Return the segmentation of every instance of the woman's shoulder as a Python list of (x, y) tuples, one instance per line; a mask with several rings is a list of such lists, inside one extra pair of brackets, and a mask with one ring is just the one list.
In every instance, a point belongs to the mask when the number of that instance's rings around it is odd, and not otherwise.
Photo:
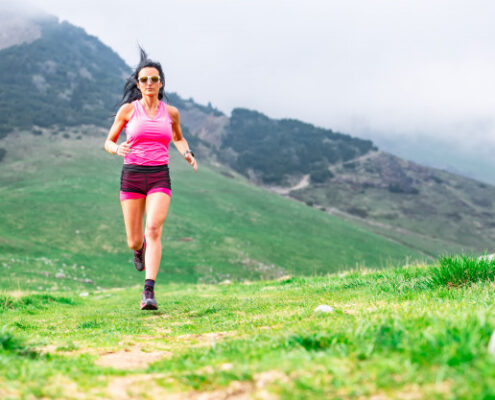
[(133, 110), (134, 106), (133, 102), (129, 102), (131, 103), (125, 103), (120, 107), (118, 111), (119, 113), (121, 112), (125, 113), (130, 111)]
[(125, 118), (125, 119), (129, 119), (132, 114), (134, 107), (133, 102), (129, 102), (131, 103), (124, 103), (119, 109), (117, 113), (118, 116), (121, 116)]
[(175, 120), (179, 118), (179, 112), (177, 108), (175, 107), (164, 103), (170, 116), (173, 120)]

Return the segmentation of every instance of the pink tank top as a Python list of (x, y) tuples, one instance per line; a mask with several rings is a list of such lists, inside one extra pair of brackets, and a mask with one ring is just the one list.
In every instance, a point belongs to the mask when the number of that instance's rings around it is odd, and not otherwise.
[(134, 109), (130, 119), (125, 127), (127, 137), (132, 151), (124, 157), (124, 164), (155, 166), (157, 165), (168, 164), (169, 158), (168, 149), (170, 141), (172, 137), (172, 121), (168, 113), (165, 103), (160, 101), (158, 112), (154, 118), (150, 118), (147, 114), (140, 100), (136, 100), (132, 102)]

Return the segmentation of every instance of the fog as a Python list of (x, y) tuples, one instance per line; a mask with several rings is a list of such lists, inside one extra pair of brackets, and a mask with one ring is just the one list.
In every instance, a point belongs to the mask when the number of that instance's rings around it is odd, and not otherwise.
[(209, 102), (228, 114), (234, 106), (257, 109), (271, 116), (296, 118), (322, 126), (362, 136), (393, 138), (432, 137), (438, 140), (451, 140), (474, 147), (482, 145), (495, 146), (494, 97), (495, 43), (494, 2), (445, 0), (428, 1), (350, 0), (340, 1), (180, 0), (168, 1), (150, 0), (143, 3), (127, 1), (94, 1), (30, 0), (28, 6), (50, 13), (81, 27), (113, 48), (132, 66), (138, 61), (137, 43), (141, 43), (152, 57), (162, 62), (165, 69), (168, 89), (203, 103)]

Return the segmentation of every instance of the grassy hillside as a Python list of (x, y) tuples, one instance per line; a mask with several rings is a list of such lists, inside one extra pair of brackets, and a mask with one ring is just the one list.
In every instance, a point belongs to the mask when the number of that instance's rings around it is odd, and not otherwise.
[[(51, 294), (11, 293), (0, 295), (0, 313), (3, 327), (0, 331), (0, 398), (91, 399), (278, 399), (491, 399), (495, 397), (494, 357), (488, 353), (488, 343), (495, 326), (493, 299), (494, 263), (475, 263), (469, 263), (470, 280), (455, 281), (438, 266), (399, 268), (377, 272), (365, 271), (322, 277), (296, 277), (274, 281), (225, 285), (189, 284), (162, 284), (156, 294), (161, 310), (141, 313), (136, 305), (141, 287), (97, 291), (84, 298), (75, 293), (56, 292)], [(459, 270), (466, 270), (464, 260), (446, 260), (449, 267), (457, 263)], [(315, 312), (318, 305), (328, 305), (334, 309), (329, 313)]]
[[(0, 267), (6, 272), (0, 276), (0, 287), (35, 289), (133, 285), (143, 277), (135, 273), (131, 260), (132, 253), (126, 247), (124, 226), (118, 198), (119, 176), (122, 160), (105, 153), (102, 148), (103, 138), (101, 130), (87, 127), (65, 132), (45, 132), (42, 136), (23, 133), (10, 135), (0, 140), (0, 146), (9, 149), (0, 169), (0, 205), (5, 212), (0, 215)], [(381, 267), (406, 260), (415, 260), (427, 257), (421, 249), (386, 239), (353, 224), (251, 185), (244, 178), (224, 176), (201, 165), (197, 174), (181, 159), (173, 155), (171, 166), (173, 183), (173, 200), (164, 231), (164, 254), (160, 279), (191, 282), (216, 282), (228, 279), (274, 278), (290, 273), (309, 275), (326, 273), (361, 265)]]
[[(0, 204), (5, 212), (0, 215), (0, 261), (9, 272), (0, 277), (0, 287), (43, 288), (61, 288), (87, 285), (104, 287), (130, 285), (140, 281), (132, 267), (131, 253), (126, 246), (123, 220), (118, 199), (119, 172), (122, 160), (105, 153), (102, 148), (103, 132), (88, 127), (62, 133), (46, 132), (42, 135), (22, 134), (9, 135), (0, 141), (0, 146), (9, 149), (0, 169)], [(172, 155), (173, 200), (164, 231), (164, 257), (162, 265), (163, 278), (191, 282), (216, 282), (228, 279), (274, 278), (289, 273), (318, 274), (347, 269), (359, 265), (381, 267), (406, 260), (416, 260), (438, 255), (445, 250), (439, 248), (435, 254), (420, 243), (412, 246), (385, 239), (361, 227), (253, 186), (240, 177), (227, 177), (202, 166), (196, 175), (182, 159)], [(66, 275), (66, 279), (52, 279), (58, 273)], [(87, 279), (95, 283), (83, 283)]]

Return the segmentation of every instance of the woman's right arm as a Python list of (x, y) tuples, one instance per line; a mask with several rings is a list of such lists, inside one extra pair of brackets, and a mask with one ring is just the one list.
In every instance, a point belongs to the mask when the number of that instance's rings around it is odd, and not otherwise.
[(133, 107), (132, 103), (127, 103), (122, 105), (118, 111), (113, 124), (109, 131), (107, 138), (104, 145), (104, 149), (108, 152), (112, 154), (118, 154), (124, 156), (129, 153), (130, 147), (127, 141), (118, 146), (116, 143), (123, 128), (127, 123), (131, 116), (133, 111)]

